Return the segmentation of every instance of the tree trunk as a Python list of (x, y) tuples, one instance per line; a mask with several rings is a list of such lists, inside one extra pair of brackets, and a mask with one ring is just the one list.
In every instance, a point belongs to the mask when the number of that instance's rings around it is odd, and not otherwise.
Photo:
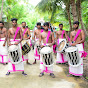
[(70, 2), (67, 6), (66, 4), (66, 8), (68, 17), (70, 27), (70, 31), (72, 31), (72, 26), (70, 14)]
[(3, 10), (3, 6), (4, 0), (2, 0), (1, 12), (0, 15), (0, 20), (2, 20)]
[(81, 0), (77, 0), (77, 5), (78, 13), (80, 14), (78, 14), (81, 26), (81, 28), (85, 31), (86, 35), (88, 35), (83, 22), (82, 20), (81, 11)]
[(75, 0), (70, 0), (71, 5), (71, 9), (73, 18), (73, 21), (78, 21), (77, 13)]

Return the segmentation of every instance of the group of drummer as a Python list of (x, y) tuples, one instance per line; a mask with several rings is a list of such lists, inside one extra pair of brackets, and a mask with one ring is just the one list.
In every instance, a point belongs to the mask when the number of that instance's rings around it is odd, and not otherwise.
[[(83, 30), (79, 29), (79, 22), (77, 21), (76, 20), (73, 24), (74, 32), (73, 30), (70, 34), (70, 39), (69, 39), (67, 34), (65, 30), (63, 30), (63, 24), (59, 24), (59, 26), (60, 30), (56, 32), (56, 38), (54, 38), (54, 33), (50, 31), (50, 26), (49, 22), (45, 22), (43, 26), (44, 29), (41, 29), (41, 23), (37, 23), (37, 28), (34, 32), (34, 39), (35, 43), (34, 52), (34, 60), (33, 64), (36, 64), (36, 61), (39, 60), (40, 60), (40, 66), (41, 74), (40, 72), (39, 77), (42, 77), (44, 74), (44, 72), (49, 73), (52, 78), (55, 78), (55, 76), (53, 72), (53, 65), (51, 65), (52, 59), (50, 52), (53, 50), (53, 46), (55, 43), (56, 41), (56, 47), (58, 48), (63, 40), (64, 41), (67, 43), (69, 43), (69, 46), (76, 47), (78, 51), (79, 52), (75, 51), (79, 54), (79, 58), (81, 58), (81, 64), (79, 66), (69, 65), (69, 73), (76, 76), (82, 76), (83, 74), (83, 56), (84, 58), (87, 54), (84, 50), (84, 48), (85, 34)], [(11, 18), (12, 24), (12, 28), (11, 28), (7, 31), (6, 27), (5, 29), (4, 27), (4, 23), (0, 21), (0, 53), (0, 63), (7, 64), (8, 62), (8, 71), (6, 75), (10, 75), (11, 72), (22, 71), (23, 76), (24, 75), (28, 75), (24, 72), (24, 66), (23, 62), (26, 61), (27, 64), (31, 65), (28, 61), (28, 53), (24, 54), (22, 54), (23, 46), (24, 44), (23, 44), (26, 40), (26, 47), (28, 42), (29, 43), (29, 47), (28, 50), (31, 46), (31, 39), (30, 41), (31, 36), (29, 28), (26, 27), (26, 22), (22, 22), (22, 29), (21, 27), (17, 27), (17, 20), (18, 19), (14, 18), (12, 20)], [(67, 57), (65, 52), (59, 52), (57, 48), (57, 58), (56, 63), (65, 63), (69, 61), (68, 57)], [(13, 57), (15, 56), (15, 60), (16, 58), (15, 62), (20, 60), (18, 59), (20, 58), (23, 59), (19, 62), (21, 63), (13, 63), (11, 58)], [(16, 48), (17, 45), (18, 47), (18, 53), (17, 52), (16, 50), (12, 50)], [(10, 55), (8, 55), (9, 51), (14, 51), (9, 53), (12, 54)], [(43, 56), (40, 53), (43, 52), (45, 56)], [(43, 61), (43, 57), (45, 58), (45, 60), (44, 58), (45, 62)], [(49, 63), (48, 65), (45, 65), (45, 63)], [(49, 61), (49, 57), (51, 59), (50, 62)], [(26, 49), (25, 46), (24, 47), (24, 49)], [(17, 55), (19, 58), (16, 57)], [(39, 54), (39, 49), (40, 51), (40, 52)], [(49, 53), (48, 54), (48, 55), (45, 54)], [(40, 48), (42, 49), (41, 51)], [(19, 53), (20, 53), (20, 55), (18, 54)], [(16, 56), (14, 55), (16, 54)], [(12, 55), (12, 57), (10, 56)], [(48, 58), (47, 60), (46, 59), (47, 58)], [(44, 48), (45, 47), (47, 48)], [(51, 66), (48, 66), (49, 65)], [(48, 62), (47, 61), (48, 60)]]

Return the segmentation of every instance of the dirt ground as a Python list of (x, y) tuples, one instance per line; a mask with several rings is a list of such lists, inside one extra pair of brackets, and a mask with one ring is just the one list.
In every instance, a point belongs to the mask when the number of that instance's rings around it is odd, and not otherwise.
[[(39, 61), (37, 61), (37, 64), (33, 65), (27, 65), (24, 61), (25, 71), (28, 75), (27, 76), (23, 76), (21, 73), (21, 72), (10, 73), (12, 74), (8, 76), (5, 75), (7, 71), (8, 67), (8, 65), (4, 66), (5, 65), (0, 64), (0, 88), (88, 88), (88, 86), (87, 81), (85, 81), (81, 79), (78, 77), (67, 77), (68, 71), (68, 64), (62, 64), (56, 65), (55, 63), (54, 68), (54, 73), (56, 77), (57, 78), (51, 78), (50, 75), (45, 73), (46, 74), (42, 77), (40, 77), (38, 76), (40, 72), (39, 67)], [(29, 54), (29, 59), (30, 63), (33, 63), (34, 59), (33, 60), (34, 56), (33, 58), (34, 55), (34, 51), (32, 50)]]

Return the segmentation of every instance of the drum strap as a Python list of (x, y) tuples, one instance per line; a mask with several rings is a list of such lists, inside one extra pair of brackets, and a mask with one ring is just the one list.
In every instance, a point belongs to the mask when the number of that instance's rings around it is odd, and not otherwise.
[(26, 28), (23, 33), (23, 37), (25, 33), (28, 28)]
[(15, 33), (14, 40), (15, 41), (17, 34), (21, 27), (17, 27), (17, 29)]

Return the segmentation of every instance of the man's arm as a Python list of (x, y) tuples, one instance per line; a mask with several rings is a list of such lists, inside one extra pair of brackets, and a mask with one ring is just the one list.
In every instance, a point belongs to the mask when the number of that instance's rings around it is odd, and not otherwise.
[(21, 27), (20, 30), (19, 29), (21, 38), (20, 41), (17, 43), (19, 44), (23, 39), (23, 35)]
[(10, 41), (10, 28), (7, 33), (8, 35), (7, 34), (8, 38), (7, 41), (9, 46), (10, 44), (11, 46)]
[(65, 32), (65, 37), (68, 43), (68, 39), (66, 31)]
[(3, 45), (4, 46), (5, 46), (7, 39), (7, 29), (5, 27), (5, 41)]
[(35, 39), (36, 33), (36, 29), (34, 32), (34, 41)]
[(72, 42), (72, 31), (70, 34), (70, 46)]

